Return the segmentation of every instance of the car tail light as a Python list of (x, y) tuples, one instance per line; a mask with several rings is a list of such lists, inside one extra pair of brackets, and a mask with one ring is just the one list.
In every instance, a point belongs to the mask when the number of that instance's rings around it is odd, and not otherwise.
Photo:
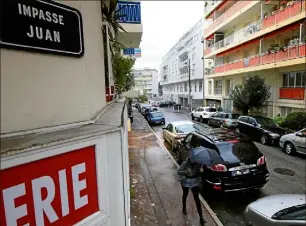
[(261, 165), (265, 164), (266, 161), (265, 156), (260, 157), (257, 161), (257, 165)]
[(226, 166), (225, 166), (221, 164), (219, 164), (209, 167), (208, 168), (214, 171), (221, 172), (226, 172), (227, 170)]
[(174, 138), (177, 139), (181, 139), (185, 137), (185, 135), (178, 135)]
[(237, 140), (231, 140), (227, 142), (231, 143), (237, 143), (239, 141)]

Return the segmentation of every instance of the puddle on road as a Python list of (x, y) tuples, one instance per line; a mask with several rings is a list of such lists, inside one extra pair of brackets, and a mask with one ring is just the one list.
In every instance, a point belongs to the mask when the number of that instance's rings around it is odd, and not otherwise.
[(289, 176), (294, 176), (295, 174), (296, 173), (292, 170), (285, 168), (275, 168), (274, 171), (275, 172), (282, 175)]

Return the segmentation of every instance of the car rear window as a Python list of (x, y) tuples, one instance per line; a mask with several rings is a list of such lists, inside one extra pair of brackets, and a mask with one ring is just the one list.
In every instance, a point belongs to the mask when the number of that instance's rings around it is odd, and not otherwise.
[(175, 129), (177, 132), (178, 133), (182, 133), (186, 134), (197, 130), (198, 132), (199, 128), (196, 124), (185, 124), (183, 125), (179, 125), (175, 127)]
[(259, 153), (260, 153), (258, 149), (254, 144), (253, 142), (248, 141), (232, 140), (234, 141), (221, 142), (217, 146), (220, 152), (220, 154), (225, 161), (231, 161), (238, 158), (239, 159), (251, 159), (255, 157), (258, 157)]
[(232, 119), (237, 119), (241, 116), (238, 114), (229, 114), (229, 118)]
[(206, 108), (205, 110), (208, 112), (216, 112), (218, 110), (215, 108)]
[(151, 112), (152, 117), (155, 118), (163, 117), (163, 114), (160, 112)]

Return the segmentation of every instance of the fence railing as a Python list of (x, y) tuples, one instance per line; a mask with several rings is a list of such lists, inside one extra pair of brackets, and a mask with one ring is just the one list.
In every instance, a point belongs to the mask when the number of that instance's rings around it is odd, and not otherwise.
[(271, 63), (275, 63), (279, 62), (293, 59), (297, 58), (306, 57), (306, 44), (304, 43), (300, 43), (299, 45), (286, 47), (285, 46), (284, 51), (280, 51), (271, 53), (266, 53), (259, 55), (252, 56), (247, 58), (241, 59), (228, 63), (220, 65), (215, 66), (214, 70), (214, 74), (219, 73), (221, 73), (229, 71), (248, 67), (252, 67)]
[(253, 1), (238, 0), (232, 7), (231, 7), (219, 17), (215, 20), (214, 21), (208, 28), (204, 30), (204, 34), (210, 35), (211, 34), (213, 29), (220, 25), (222, 22), (226, 21), (234, 14), (242, 9), (246, 6), (253, 2)]
[(122, 23), (126, 23), (141, 24), (141, 6), (140, 2), (131, 2), (119, 1), (117, 5), (117, 10), (119, 10), (119, 17), (120, 15), (119, 22)]
[(302, 4), (306, 0), (301, 0), (292, 3), (283, 8), (279, 10), (274, 12), (274, 14), (263, 19), (261, 19), (251, 24), (246, 27), (241, 29), (236, 32), (217, 42), (204, 50), (204, 52), (206, 55), (218, 50), (231, 44), (231, 45), (242, 41), (247, 39), (250, 36), (258, 32), (267, 28), (275, 25), (282, 21), (295, 16), (305, 11), (305, 9)]

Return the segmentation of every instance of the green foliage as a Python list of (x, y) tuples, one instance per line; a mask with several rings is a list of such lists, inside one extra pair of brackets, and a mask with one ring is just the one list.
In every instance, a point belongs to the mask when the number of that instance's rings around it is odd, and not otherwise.
[(259, 109), (267, 105), (267, 102), (271, 95), (270, 90), (270, 86), (265, 84), (265, 80), (259, 76), (257, 75), (253, 75), (249, 77), (248, 77), (245, 82), (241, 85), (236, 85), (232, 93), (230, 96), (233, 101), (233, 103), (234, 107), (242, 111), (244, 113), (243, 114), (247, 115), (250, 109)]
[(144, 103), (148, 101), (147, 93), (144, 89), (143, 93), (144, 92), (143, 94), (139, 96), (139, 102)]
[(300, 130), (306, 127), (306, 112), (293, 112), (289, 114), (288, 114), (286, 118), (284, 120), (280, 125), (280, 126), (288, 128), (296, 131), (299, 130)]
[(132, 71), (135, 61), (135, 59), (130, 58), (122, 56), (121, 51), (121, 46), (117, 45), (114, 45), (114, 50), (115, 50), (114, 54), (112, 58), (113, 74), (115, 86), (117, 93), (120, 94), (127, 91), (131, 90), (134, 84), (133, 76)]
[(276, 124), (281, 125), (282, 125), (285, 119), (284, 117), (277, 117), (279, 116), (276, 117), (273, 119)]

